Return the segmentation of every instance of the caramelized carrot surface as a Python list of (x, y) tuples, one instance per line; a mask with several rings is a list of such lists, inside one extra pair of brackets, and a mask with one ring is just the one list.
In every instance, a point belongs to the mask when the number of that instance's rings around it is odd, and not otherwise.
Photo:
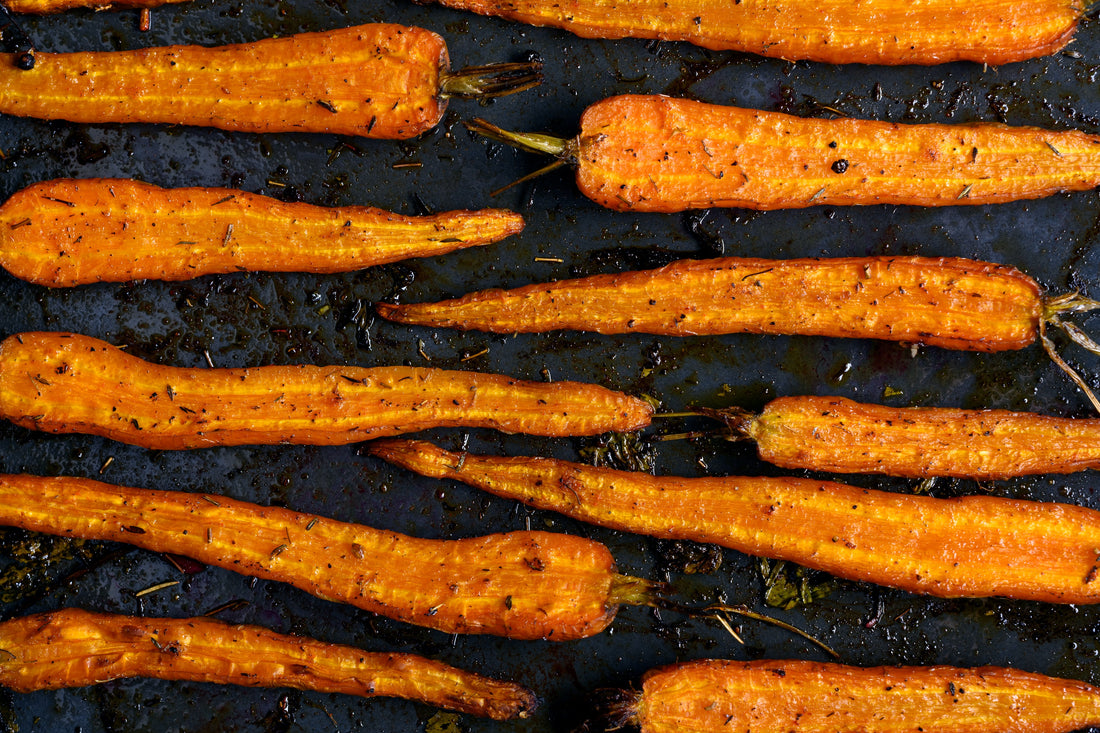
[(491, 243), (523, 230), (522, 216), (502, 210), (460, 211), (413, 217), (362, 206), (326, 207), (284, 202), (242, 191), (217, 188), (166, 189), (132, 180), (105, 179), (67, 180), (42, 182), (19, 191), (0, 206), (0, 264), (19, 278), (50, 287), (144, 279), (181, 280), (213, 273), (259, 271), (333, 273), (344, 272), (413, 257), (424, 257)]
[(761, 459), (780, 466), (841, 473), (877, 473), (908, 477), (947, 476), (988, 480), (1043, 473), (1067, 473), (1100, 467), (1100, 419), (1069, 419), (1022, 412), (913, 407), (895, 407), (858, 403), (839, 397), (798, 396), (773, 399), (758, 416), (732, 420), (746, 436), (756, 441)]
[[(171, 46), (129, 51), (68, 53), (64, 54), (36, 53), (33, 70), (18, 69), (11, 54), (0, 54), (0, 113), (92, 124), (138, 122), (195, 125), (254, 132), (319, 132), (382, 138), (411, 138), (437, 125), (446, 106), (448, 54), (443, 39), (430, 31), (390, 24), (373, 24), (219, 47)], [(531, 85), (532, 75), (523, 73), (511, 92)]]
[(287, 583), (323, 599), (345, 603), (398, 620), (451, 633), (485, 633), (521, 639), (567, 640), (596, 634), (611, 622), (620, 603), (645, 602), (646, 581), (616, 575), (610, 552), (600, 543), (568, 535), (523, 531), (457, 540), (426, 540), (275, 507), (258, 506), (221, 496), (128, 488), (72, 477), (49, 478), (21, 475), (0, 475), (0, 524), (62, 536), (122, 542), (153, 551), (173, 553), (247, 575)]
[(779, 260), (736, 258), (676, 262), (656, 270), (597, 276), (522, 287), (512, 290), (487, 290), (446, 302), (375, 306), (383, 317), (404, 323), (508, 333), (571, 329), (609, 334), (640, 333), (681, 336), (738, 333), (793, 334), (875, 338), (978, 351), (1020, 349), (1035, 342), (1044, 310), (1038, 284), (1014, 268), (956, 258), (869, 257), (863, 258)]
[(234, 369), (178, 368), (143, 361), (105, 342), (73, 333), (39, 333), (16, 334), (0, 343), (0, 416), (24, 427), (54, 433), (84, 432), (154, 449), (181, 449), (225, 445), (297, 443), (327, 445), (344, 444), (435, 427), (455, 426), (488, 427), (505, 431), (556, 436), (583, 435), (636, 429), (649, 424), (653, 408), (644, 401), (594, 385), (571, 382), (534, 383), (491, 374), (410, 367), (280, 366)]
[(671, 212), (715, 206), (773, 209), (800, 208), (815, 205), (903, 204), (929, 206), (990, 204), (1041, 197), (1064, 191), (1088, 190), (1100, 185), (1100, 136), (993, 124), (900, 124), (868, 120), (803, 118), (780, 113), (721, 106), (661, 96), (628, 95), (609, 98), (589, 107), (582, 116), (580, 137), (570, 140), (510, 133), (478, 120), (472, 128), (518, 146), (554, 154), (575, 165), (579, 190), (600, 205), (619, 211)]
[(257, 626), (231, 625), (207, 618), (172, 619), (132, 617), (68, 609), (0, 622), (0, 685), (20, 692), (90, 685), (123, 678), (144, 677), (260, 687), (281, 687), (373, 697), (398, 697), (499, 720), (525, 717), (537, 707), (533, 693), (517, 684), (496, 681), (412, 654), (378, 653), (281, 634)]
[(691, 42), (710, 49), (742, 51), (791, 60), (810, 59), (829, 63), (932, 64), (963, 60), (995, 65), (1055, 53), (1072, 38), (1084, 8), (1077, 0), (990, 0), (975, 3), (958, 0), (829, 0), (813, 3), (795, 0), (581, 0), (565, 3), (548, 0), (435, 0), (442, 5), (541, 26), (559, 27), (583, 37), (606, 38), (629, 37)]
[(942, 499), (855, 488), (840, 483), (794, 478), (738, 477), (712, 478), (660, 477), (544, 458), (508, 458), (449, 452), (422, 441), (386, 440), (371, 444), (370, 453), (423, 475), (458, 480), (491, 493), (602, 526), (667, 539), (683, 539), (719, 545), (752, 555), (786, 560), (852, 580), (865, 581), (941, 597), (1007, 597), (1057, 603), (1100, 603), (1100, 582), (1097, 578), (1100, 512), (1074, 506), (1011, 500), (988, 496)]
[(622, 722), (637, 725), (643, 733), (721, 732), (750, 730), (756, 733), (834, 733), (838, 731), (862, 731), (866, 733), (896, 733), (922, 731), (950, 731), (954, 733), (1062, 733), (1100, 724), (1100, 690), (1084, 683), (1005, 668), (909, 667), (862, 668), (813, 662), (764, 660), (749, 662), (704, 660), (655, 669), (644, 676), (640, 693), (634, 693), (620, 710)]

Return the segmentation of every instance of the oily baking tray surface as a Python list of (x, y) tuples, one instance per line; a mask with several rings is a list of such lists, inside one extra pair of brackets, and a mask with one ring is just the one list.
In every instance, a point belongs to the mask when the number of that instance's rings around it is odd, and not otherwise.
[[(836, 67), (710, 52), (684, 44), (596, 41), (404, 1), (202, 0), (153, 11), (151, 31), (138, 32), (137, 11), (79, 12), (22, 21), (41, 51), (121, 49), (180, 42), (218, 44), (381, 20), (428, 27), (447, 37), (454, 66), (540, 57), (547, 81), (539, 90), (485, 104), (455, 101), (439, 129), (410, 142), (371, 141), (320, 135), (258, 135), (158, 126), (93, 126), (0, 117), (0, 195), (55, 177), (127, 176), (166, 186), (229, 186), (322, 204), (372, 204), (406, 213), (494, 205), (516, 208), (528, 218), (527, 231), (499, 245), (337, 276), (236, 274), (173, 284), (152, 282), (49, 290), (0, 274), (0, 336), (28, 329), (72, 330), (111, 340), (148, 359), (190, 366), (239, 366), (273, 363), (408, 364), (502, 372), (530, 379), (579, 379), (656, 397), (668, 411), (698, 405), (758, 407), (777, 394), (820, 393), (901, 404), (1028, 409), (1070, 416), (1089, 415), (1087, 402), (1037, 348), (1009, 354), (977, 355), (844, 340), (740, 336), (691, 339), (575, 334), (500, 336), (397, 326), (371, 318), (370, 303), (386, 298), (437, 299), (476, 289), (663, 264), (671, 259), (726, 254), (781, 257), (898, 254), (959, 255), (1015, 264), (1053, 293), (1077, 289), (1098, 297), (1098, 195), (1088, 192), (1008, 205), (927, 210), (903, 207), (823, 208), (768, 213), (716, 210), (689, 215), (636, 215), (605, 212), (576, 193), (570, 173), (559, 171), (490, 200), (489, 193), (546, 162), (470, 136), (459, 121), (478, 115), (507, 128), (573, 135), (584, 106), (613, 93), (660, 93), (814, 115), (842, 114), (913, 122), (992, 120), (1100, 132), (1100, 24), (1085, 20), (1067, 54), (992, 70), (966, 63), (927, 68)], [(183, 575), (160, 556), (105, 543), (63, 543), (6, 529), (0, 532), (0, 609), (5, 617), (69, 606), (122, 613), (177, 616), (198, 615), (235, 600), (248, 603), (218, 616), (374, 650), (412, 651), (534, 687), (544, 704), (531, 720), (499, 724), (398, 701), (145, 680), (25, 695), (0, 692), (0, 729), (26, 731), (569, 731), (581, 722), (590, 690), (629, 684), (653, 666), (700, 657), (824, 659), (821, 652), (789, 634), (755, 623), (741, 626), (741, 644), (715, 622), (634, 608), (624, 609), (609, 631), (589, 640), (559, 645), (443, 635), (314, 598), (291, 588), (206, 567)], [(77, 475), (150, 488), (214, 492), (429, 537), (458, 537), (528, 527), (579, 533), (608, 543), (624, 572), (671, 580), (685, 603), (741, 603), (807, 629), (854, 664), (999, 664), (1100, 683), (1099, 609), (992, 600), (943, 601), (852, 583), (833, 583), (828, 597), (793, 611), (766, 608), (756, 562), (732, 551), (716, 552), (721, 567), (691, 575), (668, 543), (590, 527), (448, 482), (422, 479), (347, 447), (268, 447), (157, 453), (83, 436), (43, 436), (5, 424), (0, 427), (0, 471)], [(781, 473), (755, 459), (750, 446), (707, 440), (661, 444), (651, 451), (657, 472), (689, 475)], [(973, 491), (1099, 506), (1094, 474), (979, 484), (940, 480), (931, 490), (942, 497)], [(542, 439), (451, 429), (429, 435), (450, 448), (576, 458), (597, 441)], [(1098, 387), (1099, 360), (1063, 343), (1065, 355)], [(855, 477), (851, 482), (907, 492), (913, 483)], [(170, 579), (183, 581), (175, 588), (135, 598), (134, 592)]]

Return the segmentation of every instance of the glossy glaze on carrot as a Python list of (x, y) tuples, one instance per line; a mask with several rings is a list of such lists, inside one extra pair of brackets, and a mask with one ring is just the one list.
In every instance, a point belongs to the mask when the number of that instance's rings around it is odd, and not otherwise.
[(222, 129), (257, 132), (319, 132), (382, 138), (411, 138), (437, 125), (447, 104), (441, 97), (442, 75), (449, 63), (444, 39), (427, 30), (390, 24), (372, 24), (323, 32), (309, 33), (219, 47), (173, 46), (124, 51), (55, 54), (36, 52), (33, 70), (17, 69), (11, 54), (0, 55), (0, 113), (92, 124), (142, 122), (210, 126)]
[(527, 717), (536, 707), (534, 694), (517, 684), (497, 681), (412, 654), (366, 652), (356, 648), (277, 633), (258, 626), (231, 625), (207, 618), (144, 618), (66, 609), (0, 622), (0, 685), (19, 692), (82, 686), (137, 676), (258, 687), (280, 687), (372, 697), (397, 697), (499, 720)]
[(180, 368), (146, 362), (100, 340), (76, 334), (39, 332), (13, 335), (0, 344), (0, 416), (29, 429), (58, 433), (89, 433), (153, 449), (181, 449), (223, 445), (249, 445), (291, 443), (338, 445), (435, 427), (466, 426), (551, 436), (583, 435), (636, 429), (649, 424), (653, 407), (641, 400), (599, 386), (574, 382), (534, 383), (492, 374), (410, 367), (282, 366), (230, 369)]
[(964, 60), (996, 65), (1054, 53), (1070, 42), (1084, 10), (1077, 0), (987, 0), (979, 3), (956, 0), (825, 0), (815, 3), (792, 0), (585, 0), (565, 3), (548, 0), (435, 0), (441, 5), (541, 26), (559, 27), (583, 37), (604, 38), (628, 37), (690, 42), (714, 50), (733, 50), (792, 60), (814, 60), (829, 63), (903, 64), (933, 64)]
[(683, 478), (607, 469), (552, 459), (525, 457), (508, 458), (449, 452), (423, 441), (387, 440), (372, 443), (370, 453), (423, 475), (461, 481), (493, 494), (601, 526), (658, 537), (715, 544), (753, 555), (790, 561), (839, 576), (941, 597), (976, 597), (999, 596), (1056, 603), (1099, 603), (1100, 512), (1075, 506), (1012, 500), (988, 496), (942, 499), (861, 489), (833, 482), (794, 478), (746, 477)]
[(609, 334), (638, 333), (680, 336), (738, 333), (794, 334), (886, 339), (955, 349), (993, 351), (1022, 348), (1035, 342), (1044, 310), (1038, 284), (1014, 268), (957, 258), (868, 257), (860, 258), (775, 260), (748, 258), (679, 261), (656, 270), (596, 276), (505, 290), (487, 290), (444, 302), (375, 306), (382, 317), (404, 323), (508, 333), (571, 329)]
[(841, 473), (875, 473), (908, 477), (945, 476), (989, 480), (1044, 473), (1067, 473), (1100, 467), (1100, 419), (1062, 418), (1024, 412), (914, 407), (896, 407), (859, 403), (840, 397), (795, 396), (771, 400), (760, 414), (733, 421), (745, 435), (756, 442), (760, 458), (778, 466)]
[(611, 622), (621, 602), (644, 602), (645, 582), (615, 574), (613, 557), (601, 543), (569, 535), (524, 531), (455, 540), (426, 540), (281, 508), (261, 506), (214, 495), (130, 488), (72, 477), (49, 478), (21, 475), (0, 475), (0, 524), (66, 537), (123, 542), (152, 551), (173, 553), (247, 575), (287, 583), (323, 599), (345, 603), (388, 617), (449, 633), (491, 634), (520, 639), (567, 640), (596, 634)]
[(324, 207), (301, 203), (287, 203), (243, 191), (218, 188), (163, 188), (131, 180), (109, 179), (63, 180), (37, 183), (14, 194), (0, 208), (0, 265), (19, 278), (51, 287), (145, 279), (182, 280), (213, 273), (259, 271), (333, 273), (349, 271), (409, 258), (439, 255), (458, 249), (492, 243), (523, 230), (522, 216), (502, 210), (459, 211), (423, 216), (406, 216), (364, 206)]
[(1064, 733), (1100, 724), (1100, 689), (1084, 683), (1006, 668), (908, 667), (863, 668), (834, 664), (781, 660), (743, 661), (703, 660), (654, 669), (644, 676), (640, 693), (625, 692), (618, 722), (638, 726), (643, 733), (728, 733), (733, 730), (760, 733), (834, 733), (838, 731), (861, 731), (865, 733), (914, 733), (918, 731), (964, 733)]
[(628, 95), (609, 98), (590, 106), (582, 116), (580, 136), (572, 140), (541, 138), (501, 130), (479, 120), (471, 128), (521, 147), (553, 154), (576, 166), (576, 181), (582, 193), (600, 205), (619, 211), (670, 212), (717, 206), (766, 210), (828, 205), (904, 204), (925, 206), (978, 205), (1044, 197), (1058, 192), (1088, 190), (1100, 185), (1100, 137), (1076, 131), (1055, 131), (988, 123), (966, 124), (901, 124), (869, 120), (804, 118), (780, 113), (723, 106), (661, 96)]

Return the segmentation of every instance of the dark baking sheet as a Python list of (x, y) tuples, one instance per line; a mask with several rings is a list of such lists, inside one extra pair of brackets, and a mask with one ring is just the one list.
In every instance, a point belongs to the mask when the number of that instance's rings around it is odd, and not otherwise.
[[(456, 101), (439, 129), (411, 142), (355, 140), (322, 135), (257, 135), (152, 126), (91, 126), (0, 117), (0, 196), (53, 177), (130, 176), (165, 186), (228, 186), (326, 204), (372, 204), (407, 213), (495, 204), (520, 209), (529, 222), (522, 236), (478, 250), (339, 276), (236, 274), (177, 284), (149, 283), (46, 290), (0, 274), (1, 335), (29, 329), (75, 330), (129, 346), (132, 353), (171, 364), (237, 366), (273, 363), (412, 364), (502, 372), (530, 379), (578, 379), (654, 396), (670, 411), (693, 405), (757, 407), (780, 394), (824, 393), (895, 404), (989, 406), (1085, 417), (1089, 405), (1038, 349), (983, 356), (843, 340), (739, 336), (691, 339), (568, 334), (507, 337), (402, 327), (371, 319), (369, 303), (398, 294), (410, 300), (434, 299), (484, 287), (657, 265), (676, 258), (730, 254), (780, 257), (891, 254), (960, 255), (1016, 264), (1053, 292), (1079, 289), (1100, 297), (1097, 193), (1089, 192), (996, 207), (813, 209), (764, 213), (718, 210), (686, 216), (615, 214), (577, 195), (569, 173), (555, 173), (490, 200), (487, 193), (545, 162), (471, 137), (458, 121), (478, 114), (506, 127), (571, 135), (586, 104), (623, 92), (672, 93), (718, 102), (828, 116), (827, 107), (852, 115), (913, 122), (993, 120), (1100, 132), (1100, 26), (1086, 19), (1068, 53), (996, 70), (964, 63), (930, 68), (837, 67), (710, 52), (684, 44), (595, 41), (399, 0), (347, 3), (336, 0), (201, 0), (152, 12), (152, 31), (139, 33), (137, 11), (79, 12), (22, 22), (41, 50), (121, 49), (178, 42), (216, 44), (377, 21), (422, 25), (447, 37), (455, 66), (540, 56), (547, 80), (539, 90), (484, 105)], [(596, 688), (629, 684), (652, 666), (701, 657), (824, 659), (822, 653), (791, 635), (756, 623), (742, 626), (742, 646), (714, 622), (625, 608), (608, 633), (569, 644), (523, 643), (484, 637), (451, 637), (313, 598), (293, 589), (211, 568), (184, 576), (159, 556), (103, 543), (73, 545), (0, 530), (0, 612), (7, 616), (71, 606), (122, 613), (187, 617), (241, 598), (250, 604), (220, 617), (377, 650), (416, 651), (490, 675), (520, 680), (537, 690), (544, 704), (530, 721), (493, 723), (398, 701), (143, 680), (22, 696), (0, 691), (0, 729), (23, 731), (569, 731), (584, 718), (586, 694)], [(822, 638), (852, 664), (1000, 664), (1100, 683), (1099, 609), (992, 600), (943, 601), (852, 583), (836, 583), (826, 599), (792, 611), (767, 610), (755, 561), (726, 550), (720, 569), (694, 576), (680, 572), (665, 543), (586, 526), (447, 482), (421, 479), (347, 447), (272, 447), (156, 453), (83, 436), (46, 436), (0, 424), (0, 470), (88, 476), (134, 486), (220, 493), (424, 536), (459, 537), (531, 526), (584, 534), (608, 543), (624, 572), (672, 580), (684, 601), (700, 606), (719, 599), (772, 613)], [(749, 446), (703, 441), (662, 444), (653, 451), (658, 472), (691, 475), (779, 472), (756, 461)], [(942, 496), (978, 491), (1100, 507), (1092, 474), (991, 483), (939, 481), (932, 492)], [(450, 429), (429, 436), (452, 448), (574, 458), (593, 441), (552, 440)], [(1070, 346), (1064, 352), (1098, 386), (1099, 360)], [(134, 592), (165, 580), (183, 580), (178, 588), (135, 598)], [(911, 483), (856, 477), (851, 482), (906, 491)]]

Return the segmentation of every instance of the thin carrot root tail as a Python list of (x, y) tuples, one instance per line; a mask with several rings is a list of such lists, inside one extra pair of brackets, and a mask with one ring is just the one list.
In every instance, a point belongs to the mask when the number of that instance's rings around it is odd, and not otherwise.
[(541, 62), (526, 62), (504, 63), (468, 67), (452, 72), (443, 72), (440, 81), (440, 89), (442, 96), (449, 98), (474, 99), (483, 99), (504, 96), (530, 89), (541, 84), (543, 78)]
[(1064, 318), (1065, 314), (1082, 313), (1100, 309), (1100, 302), (1083, 296), (1076, 292), (1072, 292), (1043, 300), (1043, 313), (1039, 331), (1040, 340), (1045, 351), (1054, 363), (1061, 368), (1087, 397), (1096, 411), (1100, 414), (1100, 401), (1078, 372), (1071, 367), (1057, 352), (1053, 342), (1046, 333), (1047, 326), (1054, 326), (1060, 329), (1075, 343), (1095, 355), (1100, 356), (1100, 345), (1078, 326)]
[(667, 602), (668, 588), (664, 583), (627, 575), (617, 574), (613, 576), (609, 593), (609, 605), (627, 605), (657, 607)]
[(642, 691), (633, 689), (615, 688), (606, 688), (593, 691), (590, 696), (593, 709), (593, 717), (582, 725), (579, 731), (585, 733), (600, 731), (608, 732), (621, 730), (628, 727), (638, 727), (640, 723), (638, 710), (642, 697)]

